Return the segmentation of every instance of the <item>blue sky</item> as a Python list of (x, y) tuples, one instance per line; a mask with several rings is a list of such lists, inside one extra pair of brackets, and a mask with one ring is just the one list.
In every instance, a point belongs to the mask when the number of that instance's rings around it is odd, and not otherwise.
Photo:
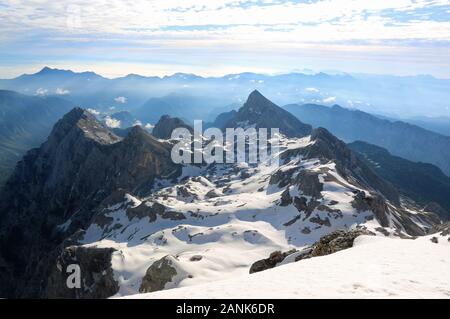
[(307, 68), (317, 71), (337, 70), (346, 72), (408, 75), (429, 74), (443, 78), (450, 78), (450, 0), (333, 0), (311, 1), (255, 0), (186, 0), (128, 1), (112, 0), (88, 1), (0, 0), (0, 77), (5, 78), (36, 71), (45, 65), (78, 71), (91, 70), (110, 77), (136, 73), (146, 75), (161, 75), (179, 72), (189, 72), (204, 75), (218, 75), (248, 71), (268, 73), (283, 73)]

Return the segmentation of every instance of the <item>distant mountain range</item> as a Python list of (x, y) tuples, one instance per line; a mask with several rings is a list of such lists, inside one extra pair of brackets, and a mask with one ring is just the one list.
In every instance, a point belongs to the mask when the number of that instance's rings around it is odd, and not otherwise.
[(283, 107), (294, 115), (299, 119), (316, 127), (323, 127), (329, 130), (338, 137), (347, 142), (351, 142), (359, 140), (385, 148), (394, 155), (416, 162), (422, 162), (434, 164), (438, 167), (446, 174), (450, 176), (450, 137), (435, 133), (414, 125), (399, 121), (394, 122), (380, 118), (358, 110), (351, 110), (335, 105), (331, 107), (311, 104), (299, 105), (290, 104)]
[[(209, 99), (212, 105), (202, 105), (202, 111), (193, 114), (207, 115), (204, 108), (210, 111), (217, 103), (221, 107), (232, 105), (242, 105), (242, 98), (255, 89), (266, 92), (264, 94), (278, 105), (293, 103), (339, 104), (345, 107), (357, 108), (370, 113), (377, 113), (401, 117), (410, 116), (449, 116), (448, 104), (450, 80), (437, 79), (430, 76), (398, 77), (394, 76), (333, 74), (320, 73), (314, 74), (293, 73), (277, 75), (268, 75), (252, 73), (231, 74), (220, 77), (203, 77), (191, 74), (179, 73), (170, 76), (158, 77), (153, 76), (149, 77), (132, 74), (124, 77), (109, 79), (92, 72), (75, 73), (69, 70), (61, 70), (45, 67), (39, 72), (6, 80), (0, 80), (0, 89), (7, 89), (30, 95), (63, 95), (78, 106), (97, 109), (104, 111), (114, 106), (117, 110), (130, 110), (139, 108), (151, 98), (161, 98), (173, 94), (202, 99)], [(176, 116), (187, 117), (183, 114), (172, 114)], [(188, 109), (181, 112), (190, 114)]]

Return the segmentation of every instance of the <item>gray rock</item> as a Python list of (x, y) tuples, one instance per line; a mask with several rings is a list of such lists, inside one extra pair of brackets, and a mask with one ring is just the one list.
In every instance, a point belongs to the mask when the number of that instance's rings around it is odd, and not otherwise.
[(298, 251), (296, 250), (291, 250), (286, 252), (276, 251), (270, 254), (269, 258), (257, 261), (251, 265), (249, 272), (251, 274), (257, 272), (263, 271), (268, 269), (273, 268), (279, 263), (283, 261), (286, 257)]
[(357, 230), (351, 230), (349, 231), (339, 230), (322, 237), (319, 241), (312, 245), (312, 248), (310, 254), (300, 259), (312, 257), (322, 256), (330, 254), (346, 249), (351, 248), (355, 239), (359, 236), (364, 235), (375, 235), (371, 232), (363, 229)]
[(158, 138), (163, 139), (170, 139), (172, 133), (174, 129), (180, 128), (184, 128), (188, 130), (192, 135), (193, 133), (193, 128), (187, 124), (182, 120), (178, 118), (173, 118), (168, 115), (163, 115), (155, 126), (152, 131), (152, 135)]
[(199, 255), (193, 255), (189, 260), (193, 262), (194, 262), (202, 260), (203, 256)]
[[(111, 266), (111, 258), (112, 254), (115, 250), (111, 248), (102, 248), (75, 246), (72, 246), (64, 249), (62, 253), (57, 259), (56, 263), (53, 267), (49, 277), (46, 289), (46, 298), (75, 298), (79, 299), (106, 298), (118, 293), (119, 285), (115, 280)], [(67, 267), (72, 264), (79, 265), (81, 278), (81, 288), (68, 288), (66, 282), (70, 273), (67, 273)]]
[(166, 284), (172, 281), (178, 273), (175, 264), (176, 258), (172, 256), (168, 255), (155, 262), (148, 268), (144, 277), (143, 277), (141, 285), (139, 289), (140, 293), (146, 293), (160, 290), (164, 290)]

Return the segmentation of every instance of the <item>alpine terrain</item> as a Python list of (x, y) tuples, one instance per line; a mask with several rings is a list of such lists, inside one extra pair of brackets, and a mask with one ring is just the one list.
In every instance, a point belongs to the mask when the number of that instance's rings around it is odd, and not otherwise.
[[(200, 286), (212, 293), (201, 297), (227, 296), (240, 297), (274, 297), (275, 293), (289, 298), (316, 296), (321, 288), (325, 296), (338, 296), (341, 289), (347, 297), (352, 290), (326, 280), (336, 272), (351, 285), (359, 284), (357, 272), (376, 258), (411, 267), (413, 259), (425, 268), (427, 255), (420, 255), (430, 245), (436, 254), (440, 254), (450, 238), (448, 227), (423, 201), (417, 202), (377, 175), (362, 157), (324, 128), (314, 129), (254, 90), (240, 109), (221, 118), (226, 127), (279, 128), (280, 148), (273, 148), (268, 158), (256, 164), (237, 162), (233, 164), (175, 164), (171, 158), (171, 149), (177, 141), (170, 138), (170, 129), (189, 126), (179, 119), (163, 116), (154, 129), (154, 136), (139, 126), (132, 127), (123, 138), (115, 134), (86, 110), (74, 108), (57, 122), (45, 143), (29, 151), (17, 165), (0, 195), (0, 297), (98, 298), (117, 297), (167, 290), (155, 296), (170, 297), (169, 289), (187, 287), (171, 290), (176, 297), (199, 296)], [(68, 265), (80, 265), (82, 280), (81, 289), (71, 289), (66, 285)], [(448, 279), (449, 256), (447, 252), (432, 273)], [(432, 295), (449, 293), (448, 286), (440, 290), (424, 289), (422, 293)], [(416, 252), (406, 259), (400, 259), (399, 253), (409, 249)], [(248, 285), (248, 290), (236, 291), (237, 283)], [(377, 296), (390, 293), (377, 288), (373, 294)], [(427, 279), (418, 273), (418, 282), (424, 285)], [(401, 294), (402, 288), (387, 286), (395, 293)], [(311, 289), (299, 284), (309, 279)], [(372, 289), (364, 281), (361, 289)], [(327, 274), (320, 285), (320, 274)], [(437, 284), (435, 277), (429, 285)]]

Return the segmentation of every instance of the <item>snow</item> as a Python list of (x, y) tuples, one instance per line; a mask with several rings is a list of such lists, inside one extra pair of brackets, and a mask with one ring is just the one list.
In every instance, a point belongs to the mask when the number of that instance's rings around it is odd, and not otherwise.
[(209, 298), (256, 298), (274, 299), (281, 298), (450, 298), (450, 251), (447, 246), (434, 244), (430, 242), (413, 240), (366, 236), (361, 236), (355, 240), (355, 247), (326, 256), (316, 257), (284, 265), (255, 274), (189, 287), (171, 289), (145, 294), (129, 296), (128, 298), (140, 298), (144, 299), (161, 298), (178, 298), (182, 299)]
[[(80, 244), (87, 246), (108, 247), (116, 249), (112, 259), (112, 269), (120, 287), (116, 297), (137, 294), (146, 270), (156, 261), (167, 255), (177, 258), (177, 268), (188, 276), (177, 278), (175, 282), (167, 283), (165, 288), (186, 287), (197, 287), (202, 284), (233, 278), (246, 278), (250, 267), (255, 261), (266, 258), (274, 251), (287, 251), (294, 248), (300, 249), (315, 242), (323, 236), (335, 230), (363, 226), (374, 232), (380, 226), (370, 211), (358, 212), (352, 205), (354, 190), (359, 188), (351, 184), (338, 174), (334, 162), (322, 163), (317, 159), (304, 159), (296, 155), (282, 165), (272, 158), (258, 165), (218, 165), (211, 171), (208, 166), (184, 165), (181, 176), (175, 184), (160, 179), (155, 190), (148, 198), (140, 198), (127, 194), (121, 203), (112, 206), (99, 213), (100, 221), (94, 221), (86, 231)], [(302, 169), (317, 173), (323, 186), (322, 198), (317, 199), (321, 205), (330, 205), (331, 211), (315, 208), (307, 218), (302, 218), (295, 205), (279, 206), (281, 195), (287, 188), (291, 196), (302, 196), (310, 201), (312, 197), (301, 194), (295, 184), (284, 187), (269, 183), (270, 178), (279, 170), (285, 172), (293, 169), (294, 176)], [(163, 205), (168, 211), (182, 215), (183, 219), (173, 219), (158, 215), (151, 221), (149, 215), (141, 218), (127, 216), (127, 210), (142, 205), (152, 207), (155, 203)], [(272, 155), (275, 159), (284, 151), (307, 147), (313, 143), (309, 137), (299, 139), (281, 139), (280, 152)], [(314, 218), (322, 220), (329, 219), (329, 225), (320, 225), (310, 219)], [(190, 261), (193, 255), (202, 255), (201, 261)], [(215, 191), (217, 197), (206, 196), (211, 191)], [(248, 177), (241, 178), (242, 171), (248, 173)]]

